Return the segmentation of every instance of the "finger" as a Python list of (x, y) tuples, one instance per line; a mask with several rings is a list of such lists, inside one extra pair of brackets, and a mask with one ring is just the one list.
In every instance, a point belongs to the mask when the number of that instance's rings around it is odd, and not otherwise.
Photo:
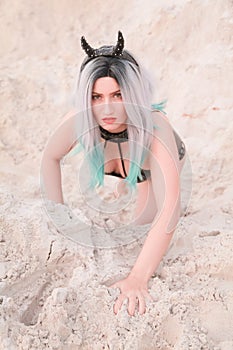
[(118, 288), (118, 283), (116, 283), (118, 282), (114, 283), (107, 288)]
[(130, 298), (129, 296), (128, 308), (128, 312), (130, 316), (134, 316), (135, 311), (135, 307), (137, 302), (136, 296), (131, 296)]
[(139, 314), (141, 315), (145, 313), (146, 311), (146, 304), (144, 296), (141, 294), (139, 294), (138, 297), (138, 306)]
[(117, 299), (116, 301), (113, 309), (115, 314), (117, 314), (119, 310), (120, 310), (124, 300), (126, 299), (124, 298), (128, 298), (123, 294), (120, 294), (120, 295)]
[(147, 299), (148, 299), (153, 302), (155, 302), (155, 298), (152, 297), (148, 292), (144, 291), (143, 294), (143, 296)]

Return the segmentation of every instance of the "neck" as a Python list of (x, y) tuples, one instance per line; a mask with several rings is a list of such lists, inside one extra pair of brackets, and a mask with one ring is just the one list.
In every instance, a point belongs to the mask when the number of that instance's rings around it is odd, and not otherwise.
[(124, 130), (120, 132), (115, 132), (117, 133), (110, 132), (99, 125), (99, 126), (101, 137), (107, 141), (116, 142), (124, 142), (128, 140), (128, 135), (127, 128)]

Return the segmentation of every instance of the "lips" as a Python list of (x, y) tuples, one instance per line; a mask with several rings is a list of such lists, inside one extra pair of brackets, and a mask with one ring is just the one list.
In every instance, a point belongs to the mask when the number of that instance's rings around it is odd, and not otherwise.
[(102, 119), (103, 121), (104, 122), (108, 124), (114, 123), (116, 120), (116, 118), (104, 118)]

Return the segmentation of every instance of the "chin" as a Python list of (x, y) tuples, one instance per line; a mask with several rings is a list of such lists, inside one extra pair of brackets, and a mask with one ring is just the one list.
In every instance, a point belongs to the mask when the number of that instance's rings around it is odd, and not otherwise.
[(118, 123), (109, 124), (101, 123), (101, 126), (105, 129), (109, 131), (115, 132), (119, 132), (125, 130), (127, 126), (126, 124), (116, 124)]

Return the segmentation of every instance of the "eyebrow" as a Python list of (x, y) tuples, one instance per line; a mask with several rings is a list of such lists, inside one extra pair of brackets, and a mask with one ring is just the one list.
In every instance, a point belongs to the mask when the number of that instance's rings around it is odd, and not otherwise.
[[(112, 95), (116, 93), (121, 92), (120, 89), (116, 91), (110, 93), (110, 95)], [(101, 95), (102, 95), (102, 94), (95, 91), (91, 92), (94, 94)]]

